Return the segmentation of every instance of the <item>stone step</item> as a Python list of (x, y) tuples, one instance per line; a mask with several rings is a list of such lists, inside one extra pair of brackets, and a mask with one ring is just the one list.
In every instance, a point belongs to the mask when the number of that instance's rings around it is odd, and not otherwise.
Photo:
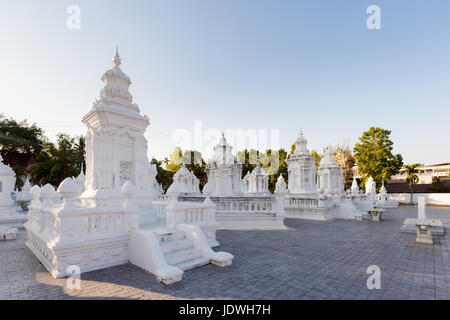
[(161, 244), (161, 249), (164, 254), (173, 253), (171, 252), (179, 251), (190, 248), (192, 248), (192, 243), (189, 239), (185, 239), (170, 241), (166, 241)]
[(185, 235), (184, 231), (172, 231), (174, 232), (161, 233), (160, 236), (160, 240), (161, 244), (172, 241), (180, 240), (185, 239)]
[(165, 255), (166, 260), (169, 265), (176, 265), (191, 260), (201, 257), (201, 253), (199, 249), (191, 248), (187, 249), (186, 249), (166, 254)]
[(175, 266), (179, 268), (184, 271), (185, 271), (199, 267), (210, 263), (209, 259), (206, 259), (202, 257), (198, 257), (200, 258), (197, 258), (180, 263), (176, 265)]

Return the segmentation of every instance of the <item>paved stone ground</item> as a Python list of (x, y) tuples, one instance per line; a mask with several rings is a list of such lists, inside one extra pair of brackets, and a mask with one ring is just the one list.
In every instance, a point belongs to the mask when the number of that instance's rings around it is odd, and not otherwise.
[[(435, 245), (415, 244), (415, 235), (398, 233), (404, 218), (417, 216), (417, 207), (406, 206), (386, 211), (382, 222), (335, 221), (331, 222), (318, 222), (287, 219), (288, 231), (255, 231), (251, 232), (219, 231), (217, 237), (222, 246), (217, 249), (231, 252), (235, 257), (232, 266), (221, 268), (210, 265), (184, 273), (182, 282), (167, 286), (158, 283), (154, 276), (130, 264), (82, 274), (81, 290), (70, 290), (66, 288), (66, 279), (53, 279), (25, 245), (25, 232), (21, 229), (17, 240), (0, 242), (0, 299), (179, 299), (194, 298), (207, 299), (211, 298), (240, 299), (450, 299), (450, 261), (449, 254), (450, 208), (438, 207), (427, 207), (432, 216), (441, 218), (448, 229), (446, 237), (435, 237)], [(367, 267), (375, 264), (381, 268), (381, 290), (368, 290), (366, 284), (369, 275), (366, 271)]]

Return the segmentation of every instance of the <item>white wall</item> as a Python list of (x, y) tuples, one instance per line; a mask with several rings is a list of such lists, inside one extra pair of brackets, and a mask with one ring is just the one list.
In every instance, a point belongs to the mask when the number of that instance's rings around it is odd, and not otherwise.
[[(413, 196), (413, 203), (417, 203), (419, 195), (420, 196), (424, 196), (427, 204), (440, 205), (450, 205), (450, 193), (414, 193)], [(389, 193), (389, 197), (390, 199), (398, 201), (400, 203), (410, 203), (410, 193)]]

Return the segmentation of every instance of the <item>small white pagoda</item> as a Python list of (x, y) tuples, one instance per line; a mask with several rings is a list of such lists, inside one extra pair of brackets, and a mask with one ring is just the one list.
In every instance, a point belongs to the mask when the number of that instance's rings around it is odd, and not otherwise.
[(370, 201), (374, 203), (374, 205), (377, 200), (376, 197), (376, 183), (373, 178), (371, 175), (367, 181), (366, 180), (365, 187), (365, 193), (368, 201)]
[(318, 191), (316, 183), (316, 173), (315, 160), (307, 148), (307, 139), (303, 136), (303, 132), (301, 129), (299, 135), (295, 143), (295, 149), (293, 153), (289, 155), (287, 160), (288, 166), (288, 188), (291, 195), (304, 196), (318, 195)]
[(286, 199), (286, 211), (287, 217), (294, 218), (323, 221), (335, 219), (343, 219), (360, 220), (364, 212), (356, 206), (351, 197), (346, 195), (344, 188), (344, 181), (341, 168), (336, 163), (334, 159), (334, 152), (332, 148), (328, 147), (320, 163), (317, 173), (318, 186), (316, 183), (315, 160), (306, 147), (307, 142), (301, 130), (295, 144), (296, 148), (293, 154), (288, 158), (289, 188), (289, 194)]
[(174, 175), (172, 184), (167, 191), (166, 195), (172, 195), (181, 196), (179, 195), (188, 196), (202, 196), (199, 187), (199, 181), (197, 177), (190, 171), (186, 168), (184, 164), (183, 164)]
[(27, 211), (28, 209), (27, 207), (32, 198), (29, 192), (32, 186), (27, 176), (26, 180), (16, 198), (16, 203), (20, 206), (23, 211)]
[[(209, 203), (208, 198), (215, 206), (215, 216), (217, 223), (217, 229), (222, 230), (282, 230), (286, 229), (284, 222), (285, 215), (284, 210), (284, 200), (280, 202), (279, 199), (285, 199), (285, 193), (275, 196), (268, 191), (268, 174), (258, 165), (242, 179), (242, 164), (231, 152), (232, 148), (227, 142), (223, 133), (220, 141), (214, 148), (214, 156), (207, 164), (208, 181), (203, 188), (202, 197), (195, 194), (182, 194), (183, 189), (177, 178), (165, 194), (170, 198), (178, 194), (178, 199), (186, 205), (190, 203)], [(180, 169), (183, 176), (189, 176), (185, 170)]]
[(257, 165), (248, 176), (246, 175), (247, 179), (246, 183), (247, 185), (247, 189), (245, 189), (245, 192), (250, 195), (266, 195), (270, 194), (268, 189), (269, 177), (265, 170), (261, 167), (258, 161)]
[(208, 177), (208, 187), (212, 192), (211, 196), (235, 196), (243, 194), (241, 177), (242, 173), (242, 165), (239, 159), (232, 155), (232, 146), (229, 145), (226, 140), (223, 133), (219, 143), (214, 148), (214, 156), (207, 164), (206, 169)]
[[(14, 206), (13, 207), (14, 202), (11, 197), (12, 192), (13, 194), (16, 179), (15, 174), (12, 168), (7, 165), (3, 163), (3, 159), (0, 154), (0, 225), (3, 225), (2, 230), (4, 235), (10, 228), (6, 231), (5, 227), (22, 227), (23, 223), (26, 222), (26, 214), (19, 214)], [(8, 234), (12, 234), (9, 231)], [(8, 236), (9, 239), (12, 236)]]
[(330, 145), (325, 151), (323, 158), (321, 159), (317, 174), (318, 176), (318, 184), (319, 192), (328, 196), (339, 198), (345, 196), (344, 184), (343, 175), (343, 169), (336, 164), (334, 157), (334, 150)]
[(377, 194), (377, 201), (375, 206), (381, 208), (395, 208), (399, 205), (397, 201), (390, 199), (384, 184), (384, 180), (379, 194)]

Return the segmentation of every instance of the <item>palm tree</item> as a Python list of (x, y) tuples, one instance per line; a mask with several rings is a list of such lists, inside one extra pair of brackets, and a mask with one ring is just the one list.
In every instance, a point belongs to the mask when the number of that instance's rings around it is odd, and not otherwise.
[(84, 140), (80, 137), (78, 142), (73, 138), (63, 134), (60, 134), (56, 145), (52, 143), (46, 143), (43, 154), (42, 152), (38, 157), (38, 162), (30, 167), (30, 172), (33, 178), (33, 180), (42, 185), (49, 183), (55, 186), (59, 185), (65, 178), (77, 176), (80, 172), (81, 165), (84, 163)]
[(419, 178), (416, 174), (421, 172), (421, 170), (417, 169), (421, 164), (415, 163), (417, 164), (406, 165), (405, 167), (407, 176), (406, 181), (406, 182), (409, 186), (410, 194), (410, 204), (414, 203), (413, 202), (413, 199), (414, 185), (418, 183), (419, 182)]
[(19, 166), (14, 166), (13, 169), (15, 173), (16, 177), (15, 188), (16, 190), (20, 190), (23, 186), (24, 182), (22, 179), (22, 177), (27, 177), (27, 169), (23, 167)]

